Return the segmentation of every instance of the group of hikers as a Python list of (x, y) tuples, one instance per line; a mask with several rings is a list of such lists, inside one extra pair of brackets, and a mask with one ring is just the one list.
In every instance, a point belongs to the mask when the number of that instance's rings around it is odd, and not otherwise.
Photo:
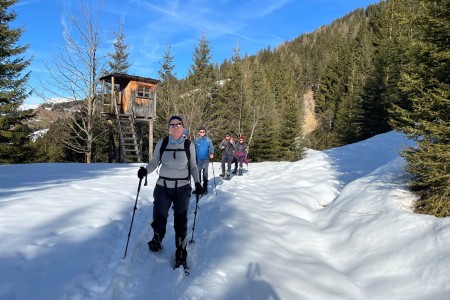
[[(188, 139), (183, 120), (180, 116), (171, 116), (168, 122), (169, 136), (157, 142), (152, 159), (146, 167), (140, 167), (137, 177), (141, 180), (159, 167), (159, 176), (153, 192), (153, 220), (151, 224), (153, 231), (153, 238), (148, 243), (149, 251), (158, 252), (162, 247), (162, 242), (165, 235), (169, 209), (173, 206), (175, 241), (176, 248), (175, 255), (175, 268), (182, 266), (187, 269), (186, 261), (187, 257), (187, 240), (188, 208), (192, 190), (190, 182), (191, 175), (196, 186), (193, 193), (198, 196), (208, 193), (208, 171), (209, 163), (214, 157), (214, 147), (212, 141), (207, 135), (206, 128), (201, 126), (198, 130), (198, 135), (192, 142)], [(221, 172), (220, 176), (230, 180), (231, 173), (231, 164), (235, 162), (233, 174), (243, 175), (243, 165), (247, 160), (248, 147), (242, 135), (236, 144), (231, 135), (227, 133), (219, 146), (222, 153)]]

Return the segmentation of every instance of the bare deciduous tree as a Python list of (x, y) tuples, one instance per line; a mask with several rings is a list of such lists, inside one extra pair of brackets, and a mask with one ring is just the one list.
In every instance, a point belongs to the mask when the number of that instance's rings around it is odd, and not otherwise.
[(94, 133), (94, 128), (98, 113), (96, 110), (97, 90), (98, 82), (106, 63), (106, 56), (101, 54), (100, 48), (101, 40), (99, 32), (98, 15), (98, 10), (90, 3), (81, 2), (78, 16), (71, 15), (64, 30), (63, 40), (63, 48), (59, 51), (52, 50), (52, 60), (45, 63), (50, 78), (43, 88), (55, 97), (70, 98), (76, 101), (80, 101), (79, 110), (75, 113), (68, 115), (69, 122), (68, 123), (72, 130), (71, 138), (60, 140), (65, 146), (79, 153), (84, 153), (88, 164), (92, 162), (92, 147), (96, 137)]

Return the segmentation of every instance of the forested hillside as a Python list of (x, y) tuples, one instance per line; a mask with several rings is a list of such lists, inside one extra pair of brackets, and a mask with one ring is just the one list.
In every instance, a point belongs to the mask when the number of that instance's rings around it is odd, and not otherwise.
[[(406, 52), (418, 30), (413, 23), (421, 8), (416, 1), (399, 1), (387, 1), (354, 11), (343, 17), (310, 33), (303, 34), (294, 40), (280, 45), (275, 49), (263, 49), (256, 55), (242, 57), (239, 49), (235, 49), (235, 55), (229, 60), (213, 68), (203, 68), (201, 64), (211, 66), (208, 59), (212, 52), (205, 37), (200, 40), (189, 77), (177, 82), (178, 99), (160, 102), (161, 113), (165, 114), (162, 122), (171, 110), (163, 106), (177, 107), (177, 112), (185, 115), (193, 130), (200, 124), (207, 125), (212, 136), (218, 141), (227, 130), (236, 135), (246, 135), (250, 140), (253, 160), (294, 160), (300, 158), (303, 147), (325, 149), (354, 142), (392, 129), (389, 119), (389, 111), (394, 104), (404, 107), (409, 105), (399, 88), (401, 73), (412, 59)], [(308, 134), (303, 131), (305, 116), (305, 105), (304, 96), (312, 91), (314, 95), (316, 130)], [(164, 78), (159, 90), (160, 98), (170, 94), (168, 82)], [(222, 82), (223, 86), (217, 86), (216, 81)], [(169, 86), (173, 93), (173, 81)]]
[[(252, 162), (266, 161), (301, 160), (305, 148), (322, 150), (359, 141), (393, 129), (403, 132), (417, 142), (417, 148), (405, 149), (404, 155), (407, 159), (413, 187), (420, 197), (418, 210), (442, 216), (450, 215), (450, 134), (449, 130), (450, 58), (450, 0), (387, 0), (363, 9), (356, 10), (312, 32), (300, 34), (296, 39), (284, 43), (273, 49), (261, 49), (256, 55), (246, 55), (236, 46), (233, 57), (219, 64), (210, 63), (215, 49), (203, 34), (195, 47), (191, 65), (185, 78), (176, 78), (170, 44), (165, 50), (159, 74), (157, 118), (154, 135), (156, 141), (167, 133), (166, 119), (173, 114), (182, 115), (193, 139), (199, 126), (205, 126), (217, 146), (226, 132), (236, 136), (244, 135), (250, 147), (249, 158)], [(28, 161), (83, 161), (83, 154), (58, 143), (58, 137), (65, 136), (79, 142), (83, 141), (73, 125), (74, 120), (60, 120), (52, 125), (48, 133), (34, 144), (36, 156), (28, 155)], [(94, 161), (107, 161), (108, 136), (105, 121), (91, 112), (89, 116), (90, 132), (89, 156)], [(148, 126), (138, 126), (143, 141), (148, 141)], [(143, 143), (143, 153), (148, 152), (148, 145)], [(95, 99), (95, 90), (88, 101)]]
[[(417, 204), (418, 211), (439, 216), (450, 216), (450, 70), (450, 0), (436, 1), (391, 0), (381, 2), (366, 9), (359, 9), (311, 33), (303, 34), (294, 40), (272, 49), (261, 50), (257, 55), (241, 57), (239, 49), (235, 49), (234, 57), (211, 70), (200, 66), (208, 66), (209, 48), (204, 37), (200, 40), (194, 59), (191, 76), (180, 82), (179, 88), (181, 97), (176, 100), (181, 113), (187, 113), (183, 106), (187, 101), (192, 109), (187, 115), (193, 129), (199, 124), (207, 125), (217, 143), (224, 132), (248, 136), (251, 148), (250, 157), (253, 161), (274, 160), (295, 160), (301, 158), (303, 148), (326, 149), (355, 142), (395, 129), (404, 133), (416, 141), (417, 147), (407, 148), (403, 153), (408, 163), (412, 187), (419, 197)], [(163, 94), (168, 86), (163, 79), (162, 88)], [(216, 80), (223, 82), (223, 87), (217, 88)], [(305, 120), (313, 121), (314, 131), (310, 125)], [(313, 92), (312, 104), (307, 96)], [(314, 112), (308, 111), (313, 106)]]

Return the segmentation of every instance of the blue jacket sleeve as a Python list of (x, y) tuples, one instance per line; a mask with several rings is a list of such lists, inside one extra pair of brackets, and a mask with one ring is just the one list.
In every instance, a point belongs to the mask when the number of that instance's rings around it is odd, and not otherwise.
[(214, 154), (214, 147), (212, 143), (211, 139), (208, 139), (209, 153), (210, 154)]

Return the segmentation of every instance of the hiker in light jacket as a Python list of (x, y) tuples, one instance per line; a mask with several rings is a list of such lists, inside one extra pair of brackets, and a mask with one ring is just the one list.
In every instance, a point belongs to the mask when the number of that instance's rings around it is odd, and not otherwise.
[[(197, 196), (202, 193), (202, 189), (199, 179), (199, 175), (196, 160), (195, 147), (190, 141), (186, 141), (182, 135), (183, 127), (184, 127), (182, 118), (178, 116), (172, 116), (169, 120), (168, 124), (169, 130), (169, 136), (162, 140), (158, 141), (155, 147), (153, 158), (146, 167), (141, 167), (138, 172), (138, 177), (141, 179), (158, 168), (160, 164), (159, 175), (153, 194), (154, 200), (152, 228), (154, 232), (153, 239), (148, 243), (149, 251), (156, 252), (162, 248), (161, 244), (165, 235), (169, 209), (173, 205), (175, 240), (176, 246), (175, 261), (176, 265), (185, 265), (187, 256), (186, 245), (186, 241), (188, 221), (188, 207), (192, 189), (190, 182), (190, 175), (194, 179)], [(189, 148), (189, 159), (185, 146)], [(161, 155), (162, 146), (164, 150)], [(166, 145), (165, 150), (163, 145)]]
[(238, 174), (239, 176), (242, 175), (243, 165), (243, 164), (246, 159), (248, 151), (248, 145), (244, 143), (244, 137), (240, 135), (238, 143), (236, 144), (236, 148), (234, 156), (239, 165), (239, 170)]
[[(226, 134), (219, 147), (222, 152), (222, 172), (221, 177), (230, 178), (231, 169), (231, 165), (234, 155), (235, 148), (235, 144), (233, 139), (230, 134)], [(225, 173), (225, 163), (227, 166), (227, 170), (225, 175)]]
[[(198, 137), (194, 141), (196, 153), (197, 161), (197, 165), (199, 172), (200, 184), (203, 178), (203, 193), (206, 194), (208, 193), (208, 174), (209, 160), (214, 158), (214, 147), (211, 139), (207, 136), (206, 131), (206, 127), (200, 127), (198, 133)], [(203, 176), (201, 175), (203, 171)]]

